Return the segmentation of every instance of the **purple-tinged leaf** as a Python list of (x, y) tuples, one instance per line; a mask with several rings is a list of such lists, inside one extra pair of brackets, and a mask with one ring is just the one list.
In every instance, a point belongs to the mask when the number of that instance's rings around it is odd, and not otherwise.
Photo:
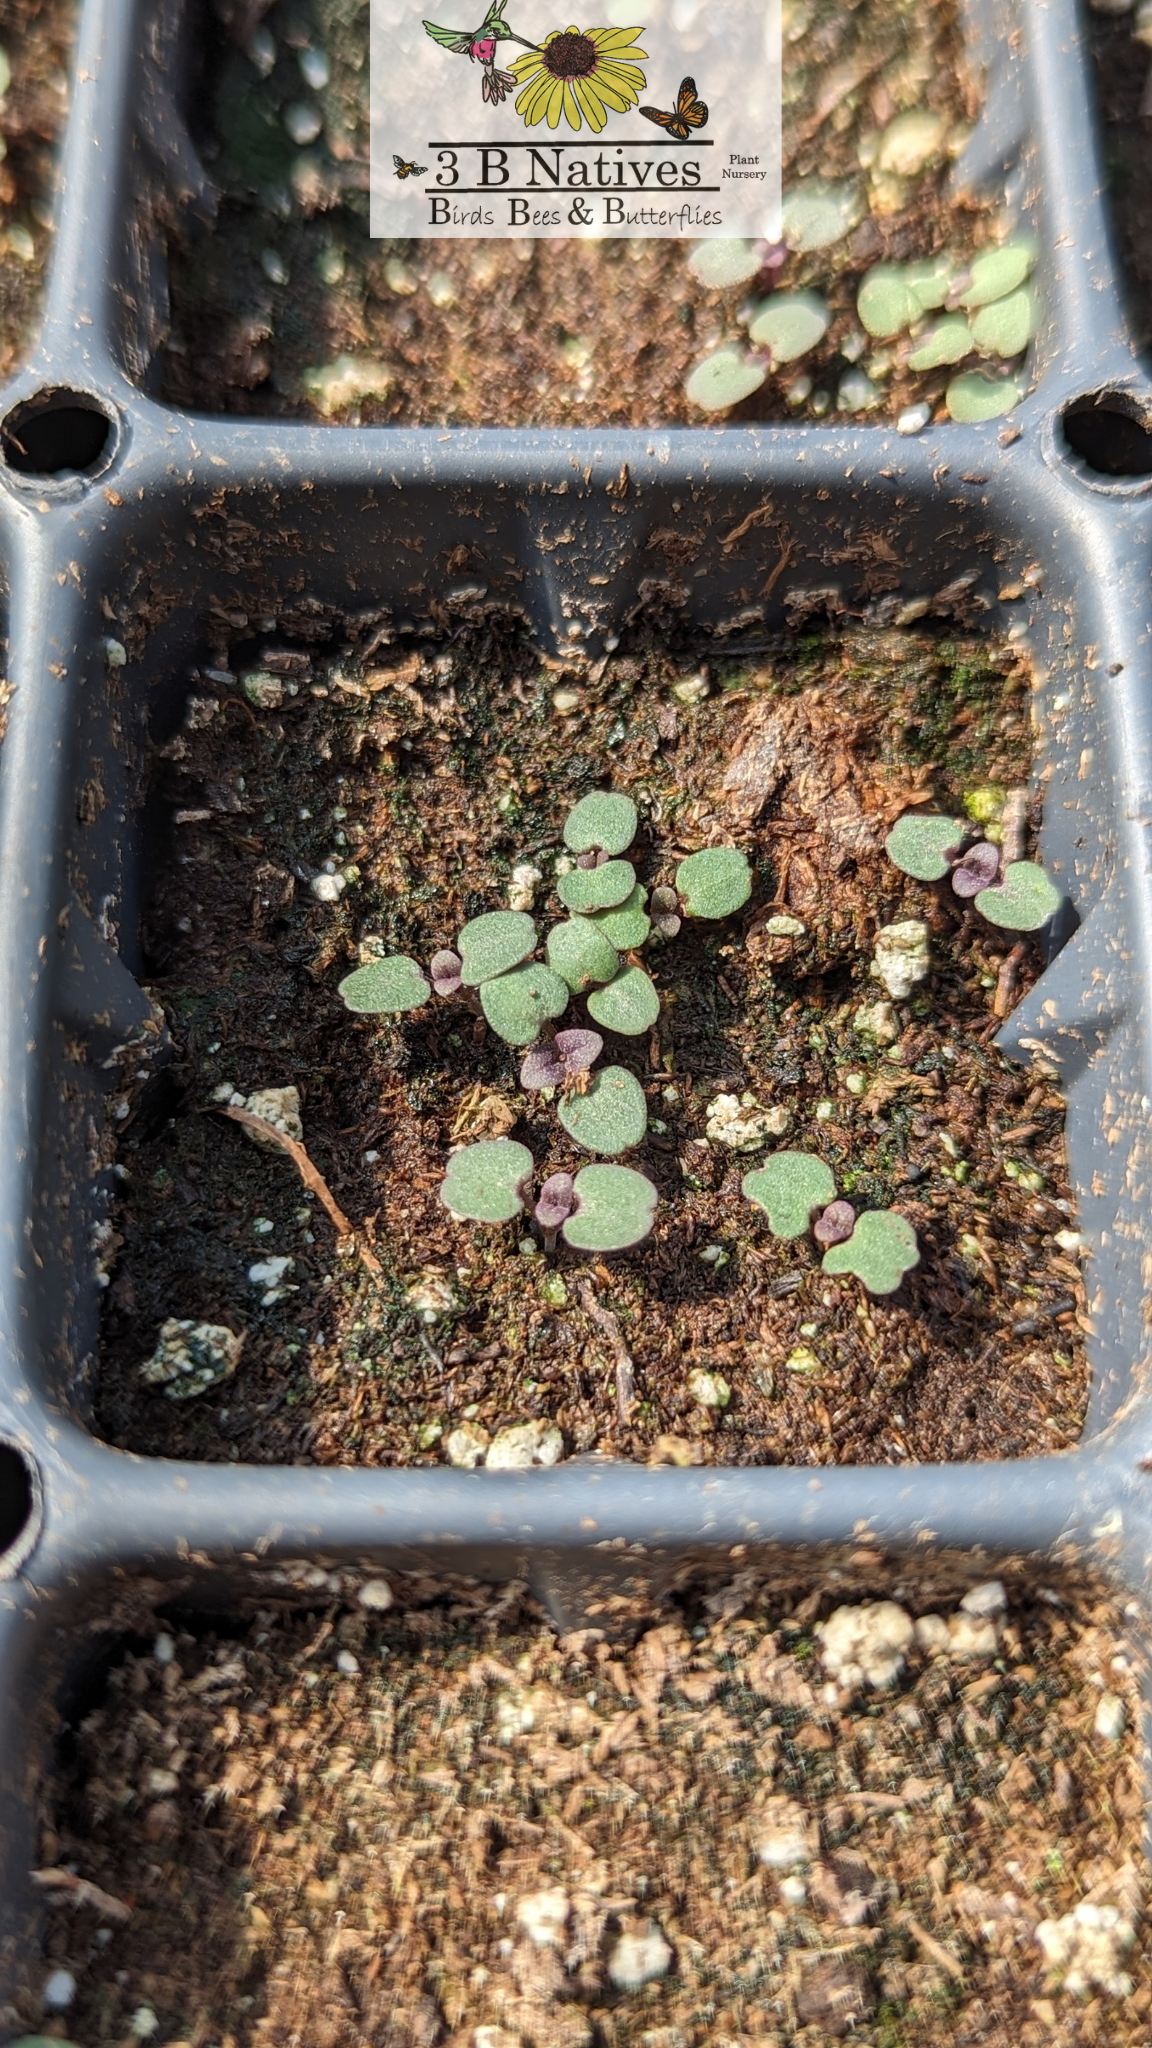
[(525, 1090), (536, 1091), (545, 1088), (562, 1086), (566, 1076), (566, 1067), (556, 1043), (544, 1039), (531, 1048), (523, 1060), (520, 1072), (520, 1084)]
[(563, 1064), (564, 1077), (572, 1078), (589, 1070), (603, 1049), (604, 1041), (598, 1032), (575, 1028), (558, 1032), (555, 1041), (555, 1048)]
[(969, 899), (995, 884), (1000, 870), (1000, 848), (982, 839), (969, 848), (960, 863), (953, 868), (951, 878), (952, 889), (961, 899)]
[(582, 871), (594, 870), (600, 863), (600, 857), (596, 850), (589, 850), (578, 855), (576, 863), (577, 868)]
[(851, 1203), (843, 1199), (837, 1199), (825, 1209), (814, 1225), (813, 1234), (817, 1243), (823, 1247), (827, 1247), (846, 1242), (852, 1237), (857, 1217)]
[(435, 954), (430, 963), (430, 974), (435, 992), (443, 998), (455, 994), (462, 985), (462, 962), (459, 954), (450, 949), (443, 949)]
[(549, 1176), (541, 1188), (534, 1207), (534, 1217), (541, 1230), (554, 1235), (571, 1214), (575, 1205), (575, 1179), (570, 1173), (558, 1172)]

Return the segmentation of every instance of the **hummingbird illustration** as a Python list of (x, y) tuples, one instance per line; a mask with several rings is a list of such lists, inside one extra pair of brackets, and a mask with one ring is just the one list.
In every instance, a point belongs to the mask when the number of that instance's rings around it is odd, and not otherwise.
[(500, 104), (517, 83), (514, 74), (498, 68), (495, 61), (498, 41), (510, 40), (532, 50), (538, 47), (512, 30), (505, 21), (503, 11), (507, 0), (491, 0), (486, 16), (476, 31), (448, 29), (427, 21), (422, 24), (430, 37), (443, 48), (454, 54), (467, 55), (471, 61), (480, 63), (483, 71), (483, 99), (493, 104)]

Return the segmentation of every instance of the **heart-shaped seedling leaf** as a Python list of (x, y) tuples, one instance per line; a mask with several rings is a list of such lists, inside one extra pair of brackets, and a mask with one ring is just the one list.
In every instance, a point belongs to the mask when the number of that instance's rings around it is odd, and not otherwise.
[(566, 909), (574, 913), (587, 913), (618, 907), (626, 901), (636, 886), (635, 870), (629, 861), (621, 859), (612, 859), (591, 869), (577, 868), (559, 877), (557, 883), (557, 892)]
[(873, 1295), (891, 1294), (900, 1286), (904, 1274), (918, 1264), (920, 1255), (915, 1230), (906, 1218), (892, 1211), (872, 1210), (861, 1215), (850, 1238), (826, 1251), (822, 1264), (824, 1272), (830, 1274), (854, 1273)]
[(895, 823), (884, 844), (888, 857), (904, 872), (922, 881), (934, 881), (944, 878), (951, 864), (948, 855), (957, 851), (965, 835), (966, 827), (962, 822), (947, 817), (911, 812), (905, 814)]
[(853, 179), (837, 185), (829, 185), (819, 178), (811, 178), (792, 188), (783, 198), (782, 222), (783, 234), (790, 248), (805, 253), (832, 246), (848, 234), (862, 218), (863, 202), (857, 183)]
[(676, 886), (685, 914), (690, 917), (718, 920), (736, 911), (749, 899), (752, 886), (752, 873), (747, 859), (742, 851), (731, 847), (708, 848), (688, 857), (677, 868)]
[(823, 299), (814, 292), (779, 293), (762, 303), (749, 329), (749, 336), (754, 345), (768, 350), (774, 365), (795, 360), (813, 348), (823, 337), (831, 322), (831, 313)]
[(591, 986), (611, 980), (620, 966), (619, 956), (602, 930), (588, 918), (574, 917), (552, 928), (546, 943), (546, 956), (549, 967), (565, 981), (574, 993), (582, 993)]
[(704, 287), (716, 289), (730, 288), (756, 275), (762, 267), (764, 257), (751, 241), (740, 239), (719, 238), (700, 242), (693, 249), (688, 259), (689, 268)]
[(976, 370), (963, 373), (951, 381), (945, 393), (946, 406), (951, 419), (957, 423), (978, 424), (999, 417), (1013, 409), (1023, 395), (1023, 386), (1013, 377), (994, 381)]
[(648, 939), (651, 928), (651, 921), (645, 909), (646, 889), (638, 882), (626, 900), (617, 907), (595, 913), (592, 920), (616, 950), (625, 951), (642, 946)]
[(724, 346), (697, 362), (685, 382), (684, 389), (689, 402), (706, 411), (726, 410), (756, 392), (763, 385), (767, 373), (764, 363), (737, 346)]
[(907, 282), (903, 269), (893, 265), (876, 265), (863, 279), (857, 297), (857, 314), (867, 333), (876, 339), (890, 339), (913, 324), (922, 315), (920, 301)]
[(534, 1218), (543, 1233), (554, 1241), (556, 1232), (571, 1214), (575, 1205), (575, 1178), (567, 1172), (557, 1172), (548, 1177), (541, 1188), (534, 1207)]
[(955, 267), (954, 262), (945, 252), (935, 257), (910, 263), (905, 266), (904, 275), (906, 285), (916, 298), (922, 310), (926, 312), (941, 307), (947, 297)]
[(429, 983), (417, 962), (406, 956), (398, 955), (372, 961), (344, 978), (339, 985), (339, 992), (346, 1006), (355, 1013), (394, 1013), (416, 1008), (428, 1000), (431, 990)]
[(969, 848), (960, 862), (952, 871), (951, 884), (956, 895), (963, 899), (969, 899), (988, 889), (997, 881), (1000, 865), (999, 848), (982, 839)]
[(633, 800), (620, 792), (596, 791), (580, 801), (569, 814), (563, 829), (563, 837), (570, 850), (578, 854), (594, 850), (603, 852), (610, 857), (622, 854), (631, 844), (637, 830), (638, 814)]
[(442, 949), (432, 956), (429, 969), (433, 987), (438, 996), (447, 997), (456, 993), (462, 985), (462, 962), (459, 954), (450, 949)]
[(785, 1150), (774, 1153), (763, 1166), (748, 1173), (743, 1179), (742, 1188), (746, 1198), (765, 1212), (773, 1234), (782, 1239), (795, 1239), (810, 1230), (814, 1211), (826, 1208), (836, 1194), (834, 1177), (825, 1162), (815, 1155)]
[(922, 371), (958, 362), (972, 350), (973, 338), (967, 319), (962, 314), (951, 314), (943, 317), (920, 339), (908, 358), (908, 366), (915, 371)]
[(569, 1000), (569, 989), (561, 978), (541, 962), (530, 962), (484, 982), (480, 985), (480, 1002), (486, 1020), (496, 1033), (511, 1045), (530, 1045), (538, 1038), (543, 1024), (563, 1014)]
[(553, 1041), (543, 1040), (529, 1051), (522, 1064), (520, 1076), (521, 1086), (530, 1091), (559, 1086), (590, 1069), (603, 1048), (603, 1040), (598, 1033), (578, 1028), (557, 1033)]
[(595, 1073), (588, 1091), (582, 1095), (573, 1095), (559, 1105), (559, 1119), (571, 1137), (587, 1151), (611, 1156), (625, 1151), (640, 1143), (647, 1127), (647, 1110), (643, 1090), (633, 1075), (622, 1067), (610, 1066)]
[(526, 1147), (505, 1137), (464, 1146), (452, 1155), (439, 1195), (443, 1203), (458, 1219), (494, 1223), (509, 1221), (522, 1211), (533, 1172), (533, 1157)]
[(971, 319), (972, 338), (977, 350), (986, 355), (1007, 358), (1020, 354), (1027, 346), (1034, 333), (1036, 310), (1033, 292), (1025, 287), (978, 310)]
[(1002, 299), (1022, 286), (1033, 268), (1037, 251), (1035, 241), (1030, 237), (1017, 237), (993, 248), (983, 250), (974, 256), (970, 265), (970, 282), (961, 300), (966, 307), (977, 308)]
[(576, 1250), (602, 1252), (629, 1249), (643, 1241), (651, 1232), (658, 1200), (656, 1187), (642, 1174), (630, 1167), (591, 1165), (581, 1169), (574, 1182), (575, 1211), (563, 1225), (563, 1237)]
[(837, 1199), (830, 1204), (816, 1220), (813, 1226), (813, 1236), (822, 1249), (845, 1242), (852, 1236), (856, 1221), (856, 1213), (851, 1203), (843, 1199)]
[(681, 928), (681, 918), (679, 914), (679, 899), (675, 890), (667, 887), (658, 887), (652, 891), (651, 902), (652, 920), (659, 935), (667, 940), (675, 937)]
[(991, 922), (1000, 926), (1023, 931), (1038, 930), (1050, 920), (1062, 901), (1061, 893), (1039, 865), (1028, 861), (1013, 862), (1006, 868), (999, 886), (985, 889), (975, 897), (975, 908)]
[(637, 966), (626, 966), (610, 982), (590, 993), (587, 999), (588, 1011), (596, 1023), (621, 1035), (638, 1036), (650, 1030), (659, 1016), (660, 1002), (655, 986), (645, 971)]
[(531, 917), (520, 911), (498, 911), (483, 914), (467, 923), (459, 933), (458, 948), (462, 964), (461, 975), (464, 985), (475, 986), (516, 966), (532, 953), (537, 943), (537, 929)]

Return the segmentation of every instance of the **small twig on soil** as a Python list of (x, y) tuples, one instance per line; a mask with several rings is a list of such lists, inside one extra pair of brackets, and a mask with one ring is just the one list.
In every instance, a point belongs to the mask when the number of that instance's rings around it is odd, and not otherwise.
[(1003, 868), (1024, 859), (1028, 818), (1028, 799), (1026, 789), (1013, 789), (1007, 793), (1002, 814), (1001, 860)]
[(759, 592), (760, 598), (766, 598), (771, 595), (778, 580), (792, 560), (795, 550), (795, 542), (791, 537), (782, 539), (781, 551), (776, 563)]
[(1010, 1015), (1018, 972), (1027, 954), (1027, 945), (1023, 941), (1017, 943), (1005, 957), (1000, 967), (993, 999), (993, 1015), (998, 1021)]
[(35, 1884), (55, 1895), (60, 1903), (68, 1903), (78, 1908), (90, 1908), (98, 1913), (102, 1918), (124, 1924), (132, 1917), (132, 1907), (89, 1881), (64, 1868), (52, 1867), (33, 1871), (29, 1874)]
[(635, 1383), (633, 1362), (624, 1340), (619, 1322), (615, 1315), (601, 1305), (590, 1282), (582, 1279), (576, 1290), (580, 1305), (606, 1336), (613, 1353), (615, 1362), (617, 1409), (620, 1424), (627, 1425), (635, 1402)]
[(319, 1171), (312, 1162), (304, 1146), (271, 1123), (247, 1110), (233, 1106), (222, 1106), (220, 1113), (248, 1128), (286, 1153), (296, 1166), (303, 1183), (316, 1194), (340, 1237), (352, 1239), (362, 1263), (373, 1276), (379, 1278), (382, 1270), (372, 1251), (360, 1240), (348, 1219), (340, 1208)]
[(945, 1945), (937, 1940), (908, 1912), (902, 1916), (907, 1928), (926, 1955), (956, 1981), (963, 1981), (966, 1974), (964, 1967)]

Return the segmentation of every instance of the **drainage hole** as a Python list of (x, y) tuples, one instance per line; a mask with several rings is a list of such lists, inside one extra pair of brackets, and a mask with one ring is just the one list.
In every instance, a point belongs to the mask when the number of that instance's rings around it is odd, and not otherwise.
[(1104, 476), (1130, 478), (1152, 475), (1152, 433), (1122, 394), (1104, 393), (1097, 396), (1077, 401), (1066, 409), (1062, 417), (1063, 434), (1068, 445), (1090, 469)]
[(0, 445), (6, 465), (21, 474), (39, 477), (94, 473), (110, 455), (114, 421), (96, 402), (83, 394), (69, 391), (56, 391), (38, 396), (14, 408), (0, 426)]
[(31, 1478), (27, 1462), (12, 1445), (0, 1444), (0, 1560), (15, 1546), (28, 1527), (34, 1511), (34, 1499)]

